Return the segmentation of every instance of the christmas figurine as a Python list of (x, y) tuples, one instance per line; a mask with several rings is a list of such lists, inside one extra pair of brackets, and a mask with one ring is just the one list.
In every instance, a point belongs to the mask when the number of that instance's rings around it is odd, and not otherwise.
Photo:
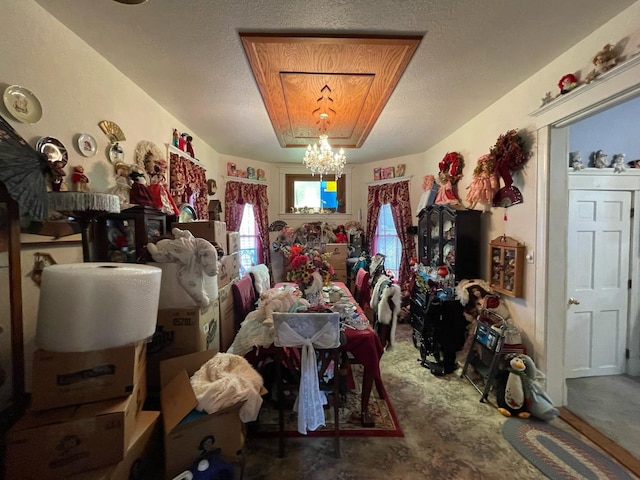
[(73, 167), (73, 171), (71, 179), (73, 184), (73, 190), (80, 192), (86, 192), (90, 191), (88, 185), (89, 181), (88, 177), (84, 173), (84, 168), (80, 165), (76, 165), (78, 166)]

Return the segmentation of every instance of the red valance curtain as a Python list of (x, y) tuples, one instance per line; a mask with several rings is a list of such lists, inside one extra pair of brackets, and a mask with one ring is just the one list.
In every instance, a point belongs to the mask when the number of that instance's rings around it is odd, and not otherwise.
[[(412, 217), (409, 192), (409, 180), (404, 181), (387, 183), (368, 187), (368, 203), (366, 239), (367, 245), (373, 245), (375, 233), (377, 228), (380, 209), (383, 204), (390, 204), (393, 220), (402, 248), (398, 277), (398, 283), (403, 286), (408, 279), (410, 272), (409, 260), (415, 254), (415, 237), (407, 232), (407, 227), (412, 225)], [(377, 252), (371, 252), (372, 256)]]
[(269, 244), (269, 230), (268, 209), (269, 203), (267, 195), (267, 185), (244, 182), (232, 181), (227, 181), (225, 189), (225, 220), (228, 231), (239, 231), (245, 204), (250, 204), (252, 205), (261, 241), (261, 252), (258, 252), (258, 259), (267, 265), (271, 274), (271, 266)]
[(183, 203), (189, 203), (194, 207), (198, 219), (208, 219), (208, 202), (206, 180), (206, 170), (189, 159), (174, 153), (170, 153), (170, 193), (174, 200), (178, 206)]

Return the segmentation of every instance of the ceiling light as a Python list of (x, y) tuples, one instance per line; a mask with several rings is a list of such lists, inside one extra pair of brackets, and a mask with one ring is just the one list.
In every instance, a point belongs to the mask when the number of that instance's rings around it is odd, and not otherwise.
[(342, 175), (346, 161), (346, 157), (342, 148), (337, 153), (333, 153), (326, 134), (319, 135), (319, 145), (315, 142), (313, 146), (308, 145), (303, 161), (305, 166), (311, 170), (312, 174), (319, 174), (321, 181), (324, 174), (334, 173), (337, 181)]
[[(323, 108), (319, 116), (322, 125), (321, 132), (319, 136), (319, 143), (315, 143), (307, 147), (303, 161), (304, 165), (311, 170), (312, 175), (319, 174), (321, 181), (324, 174), (334, 173), (336, 181), (342, 176), (346, 160), (346, 155), (341, 147), (338, 153), (333, 153), (332, 149), (328, 141), (328, 136), (326, 133), (326, 128), (329, 116)], [(321, 91), (323, 95), (318, 99), (318, 103), (328, 101), (333, 102), (330, 96), (331, 90), (326, 84)]]

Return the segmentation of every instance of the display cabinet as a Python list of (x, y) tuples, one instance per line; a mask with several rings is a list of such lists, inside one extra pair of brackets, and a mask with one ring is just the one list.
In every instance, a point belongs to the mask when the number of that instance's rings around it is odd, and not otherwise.
[(117, 214), (107, 214), (98, 218), (93, 228), (93, 261), (105, 261), (134, 263), (139, 260), (147, 243), (154, 242), (166, 234), (166, 215), (159, 210), (146, 206), (135, 206), (124, 210)]
[(481, 216), (482, 212), (477, 210), (455, 209), (447, 205), (432, 205), (423, 209), (418, 216), (418, 252), (420, 262), (424, 265), (436, 268), (443, 266), (447, 266), (456, 283), (463, 278), (480, 278), (480, 242)]
[(524, 255), (525, 245), (508, 236), (503, 235), (490, 242), (490, 285), (492, 289), (505, 295), (516, 297), (522, 296), (523, 280)]

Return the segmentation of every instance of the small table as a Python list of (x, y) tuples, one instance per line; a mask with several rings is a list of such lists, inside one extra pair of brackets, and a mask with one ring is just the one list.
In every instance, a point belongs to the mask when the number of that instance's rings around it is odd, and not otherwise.
[[(382, 385), (379, 362), (384, 350), (376, 332), (370, 326), (363, 330), (345, 329), (344, 332), (346, 339), (346, 344), (340, 349), (352, 354), (356, 362), (363, 365), (363, 378), (361, 400), (361, 409), (363, 426), (370, 427), (376, 425), (368, 413), (368, 406), (373, 383), (375, 382), (377, 391), (381, 395), (383, 390)], [(333, 285), (342, 289), (344, 293), (356, 307), (356, 312), (366, 318), (365, 314), (361, 308), (356, 302), (344, 283), (340, 282), (333, 282)], [(283, 282), (275, 285), (276, 289), (289, 283)]]

